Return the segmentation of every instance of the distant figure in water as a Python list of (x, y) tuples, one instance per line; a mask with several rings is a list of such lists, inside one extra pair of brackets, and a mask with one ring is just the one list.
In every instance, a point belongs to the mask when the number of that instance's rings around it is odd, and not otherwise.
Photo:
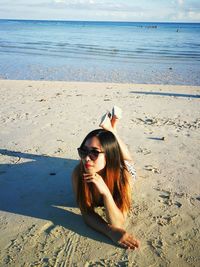
[[(95, 230), (104, 234), (114, 242), (124, 248), (135, 249), (139, 247), (139, 242), (133, 235), (128, 233), (124, 228), (125, 223), (131, 204), (131, 184), (136, 176), (135, 170), (133, 164), (132, 158), (126, 146), (117, 134), (116, 126), (121, 116), (121, 109), (115, 106), (113, 106), (112, 113), (107, 113), (104, 115), (100, 124), (101, 129), (94, 130), (87, 135), (78, 149), (78, 153), (80, 157), (80, 161), (73, 171), (72, 179), (73, 187), (77, 203), (81, 211), (85, 223)], [(100, 216), (95, 209), (100, 206), (104, 208), (105, 212), (105, 216)]]

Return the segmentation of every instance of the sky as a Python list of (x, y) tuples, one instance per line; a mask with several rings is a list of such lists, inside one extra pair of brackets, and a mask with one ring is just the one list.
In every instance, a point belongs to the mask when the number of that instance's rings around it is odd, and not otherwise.
[(200, 22), (200, 0), (0, 0), (0, 19), (25, 19), (48, 20), (72, 20), (95, 21), (134, 21), (139, 22), (143, 21), (150, 22)]

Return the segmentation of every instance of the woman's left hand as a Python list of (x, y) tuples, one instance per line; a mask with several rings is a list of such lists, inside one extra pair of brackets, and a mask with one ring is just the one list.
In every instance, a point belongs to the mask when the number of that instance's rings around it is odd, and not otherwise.
[(112, 225), (110, 225), (110, 232), (109, 230), (108, 235), (111, 239), (114, 242), (122, 247), (126, 248), (127, 249), (129, 248), (134, 250), (135, 249), (140, 247), (140, 241), (135, 238), (132, 234), (130, 234), (123, 229), (121, 228), (116, 227)]
[(105, 195), (109, 192), (110, 192), (106, 184), (103, 179), (99, 174), (95, 173), (84, 173), (83, 176), (84, 181), (87, 183), (91, 183), (95, 184), (95, 185), (97, 188), (100, 194)]

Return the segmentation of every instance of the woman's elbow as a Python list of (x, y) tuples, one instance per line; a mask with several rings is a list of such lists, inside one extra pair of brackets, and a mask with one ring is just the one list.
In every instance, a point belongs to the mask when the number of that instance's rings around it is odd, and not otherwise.
[(92, 216), (91, 217), (91, 212), (89, 212), (81, 211), (83, 220), (86, 225), (90, 225), (91, 218)]

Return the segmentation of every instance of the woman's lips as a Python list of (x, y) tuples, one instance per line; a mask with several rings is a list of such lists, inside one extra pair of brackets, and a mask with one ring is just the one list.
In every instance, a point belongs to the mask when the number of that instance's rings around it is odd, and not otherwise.
[(92, 167), (92, 165), (91, 165), (87, 163), (84, 165), (86, 169), (88, 169)]

